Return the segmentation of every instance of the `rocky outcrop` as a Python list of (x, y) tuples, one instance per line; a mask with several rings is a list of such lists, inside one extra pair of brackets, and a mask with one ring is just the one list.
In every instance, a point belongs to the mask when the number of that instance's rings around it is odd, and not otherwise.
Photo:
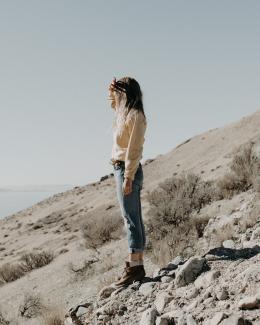
[[(147, 277), (126, 287), (116, 288), (112, 285), (103, 288), (99, 293), (94, 303), (80, 308), (79, 313), (68, 314), (66, 320), (66, 324), (153, 325), (221, 325), (260, 324), (260, 218), (255, 214), (249, 214), (253, 206), (251, 202), (255, 198), (253, 193), (248, 191), (248, 200), (241, 199), (241, 205), (229, 214), (216, 216), (211, 219), (206, 228), (198, 246), (198, 255), (187, 258), (179, 255), (163, 267), (152, 271), (152, 277)], [(228, 229), (232, 229), (232, 233), (224, 234), (222, 245), (217, 246), (211, 245), (209, 240), (216, 232), (221, 234)]]
[[(152, 278), (144, 278), (142, 282), (136, 282), (129, 286), (115, 289), (112, 285), (102, 289), (99, 294), (92, 312), (93, 319), (95, 319), (95, 324), (112, 324), (168, 325), (172, 324), (187, 325), (219, 325), (260, 324), (260, 282), (255, 286), (255, 279), (259, 279), (260, 273), (260, 247), (256, 247), (236, 261), (231, 258), (234, 254), (239, 256), (239, 252), (233, 252), (228, 260), (225, 255), (218, 256), (218, 250), (213, 251), (203, 256), (195, 256), (185, 260), (179, 257), (154, 273)], [(92, 324), (84, 321), (84, 316), (81, 312), (81, 324)], [(67, 324), (72, 324), (67, 317)], [(87, 306), (86, 312), (91, 307)], [(212, 260), (212, 256), (218, 257)], [(251, 294), (257, 290), (255, 295)]]

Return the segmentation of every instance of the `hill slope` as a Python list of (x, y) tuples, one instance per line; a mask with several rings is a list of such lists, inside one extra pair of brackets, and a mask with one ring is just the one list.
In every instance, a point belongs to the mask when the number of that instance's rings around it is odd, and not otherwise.
[[(101, 246), (97, 252), (84, 248), (84, 241), (81, 231), (86, 221), (94, 219), (106, 222), (106, 218), (120, 215), (116, 197), (114, 179), (112, 175), (107, 175), (102, 180), (55, 195), (34, 205), (29, 208), (0, 220), (1, 231), (0, 238), (0, 263), (18, 263), (21, 256), (25, 253), (33, 250), (37, 251), (50, 250), (54, 252), (55, 258), (50, 264), (27, 273), (15, 281), (3, 284), (0, 288), (0, 308), (8, 319), (18, 319), (20, 324), (40, 324), (36, 318), (27, 319), (18, 316), (18, 309), (24, 300), (25, 292), (43, 297), (45, 304), (56, 305), (61, 305), (65, 310), (82, 300), (95, 299), (97, 292), (120, 270), (127, 255), (127, 244), (124, 232), (115, 235), (116, 239)], [(202, 176), (203, 179), (217, 179), (226, 173), (234, 151), (241, 145), (251, 140), (257, 140), (260, 136), (260, 110), (253, 114), (227, 126), (207, 131), (184, 142), (165, 155), (160, 155), (143, 163), (144, 177), (144, 187), (142, 193), (143, 216), (145, 221), (149, 206), (145, 196), (146, 192), (155, 189), (158, 184), (174, 174), (178, 175), (183, 171), (191, 171)], [(256, 209), (257, 198), (254, 192), (247, 191), (222, 204), (222, 210), (211, 207), (214, 218), (212, 222), (218, 227), (221, 219), (217, 217), (222, 212), (229, 216), (234, 214), (234, 209), (242, 209), (245, 203), (250, 206), (249, 210)], [(145, 259), (147, 275), (152, 276), (157, 267), (147, 256)], [(95, 260), (93, 268), (84, 267), (84, 261)], [(259, 263), (259, 255), (255, 254), (255, 260), (249, 263)], [(201, 242), (201, 249), (205, 248), (205, 242)], [(210, 227), (207, 236), (211, 235)], [(248, 227), (253, 231), (257, 228)], [(126, 251), (124, 256), (121, 251)], [(243, 219), (247, 214), (243, 213)]]

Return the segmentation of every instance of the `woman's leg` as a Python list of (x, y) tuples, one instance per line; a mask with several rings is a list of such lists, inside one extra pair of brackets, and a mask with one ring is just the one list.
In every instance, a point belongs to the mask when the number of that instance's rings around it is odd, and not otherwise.
[(115, 170), (115, 175), (117, 186), (117, 194), (123, 218), (125, 223), (127, 234), (128, 243), (129, 251), (129, 259), (134, 261), (142, 259), (143, 255), (145, 240), (144, 228), (142, 220), (141, 209), (140, 194), (142, 186), (143, 178), (142, 168), (141, 164), (140, 164), (135, 175), (132, 185), (132, 192), (127, 195), (123, 194), (124, 168), (122, 167), (119, 169)]
[(143, 264), (143, 252), (145, 240), (143, 236), (143, 229), (141, 220), (140, 199), (140, 186), (142, 179), (142, 175), (139, 167), (132, 185), (132, 192), (124, 196), (123, 192), (124, 172), (124, 168), (119, 169), (115, 170), (115, 175), (117, 186), (117, 194), (119, 202), (127, 233), (128, 246), (129, 256), (129, 260), (125, 261), (126, 265), (123, 272), (122, 276), (118, 278), (114, 285), (118, 286), (127, 285), (135, 281), (139, 281), (143, 279), (145, 275), (145, 272)]
[[(145, 229), (142, 217), (141, 197), (141, 191), (142, 187), (140, 187), (139, 192), (138, 198), (139, 206), (139, 210), (140, 222), (142, 230), (143, 246), (143, 248), (145, 248), (146, 240)], [(133, 253), (129, 253), (129, 261), (138, 261), (143, 262), (143, 253), (145, 252), (141, 251), (143, 252)]]
[(142, 221), (140, 195), (143, 181), (143, 177), (142, 166), (140, 163), (139, 165), (132, 183), (132, 192), (127, 195), (123, 195), (123, 204), (124, 208), (125, 216), (127, 220), (127, 224), (129, 235), (129, 250), (130, 260), (136, 261), (141, 259), (143, 253), (145, 240), (144, 235), (144, 229)]

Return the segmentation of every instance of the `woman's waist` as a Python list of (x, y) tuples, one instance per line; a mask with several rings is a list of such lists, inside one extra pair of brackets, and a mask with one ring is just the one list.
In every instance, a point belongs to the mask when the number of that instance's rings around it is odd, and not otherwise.
[[(115, 159), (111, 159), (111, 163), (114, 167), (115, 168), (120, 168), (118, 167), (125, 168), (125, 161), (123, 160)], [(140, 166), (141, 164), (140, 160), (138, 165)]]

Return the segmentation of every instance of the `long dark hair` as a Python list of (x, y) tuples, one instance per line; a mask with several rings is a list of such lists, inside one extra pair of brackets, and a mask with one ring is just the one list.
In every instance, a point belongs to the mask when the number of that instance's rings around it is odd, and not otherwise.
[(127, 114), (129, 113), (131, 109), (137, 110), (142, 112), (145, 118), (146, 118), (143, 105), (143, 95), (139, 84), (134, 78), (128, 77), (123, 77), (116, 81), (116, 86), (117, 90), (115, 94), (117, 98), (117, 100), (120, 105), (124, 105), (127, 110)]

